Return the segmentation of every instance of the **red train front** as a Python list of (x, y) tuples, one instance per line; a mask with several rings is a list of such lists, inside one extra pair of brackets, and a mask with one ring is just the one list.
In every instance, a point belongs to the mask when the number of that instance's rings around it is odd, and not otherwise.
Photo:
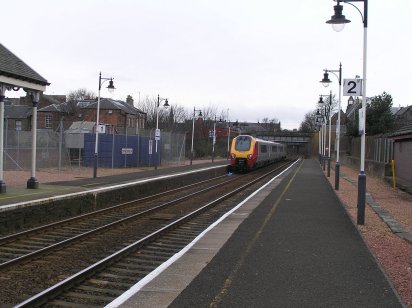
[(263, 166), (285, 158), (286, 157), (285, 146), (283, 144), (260, 139), (247, 135), (239, 135), (233, 139), (231, 147), (230, 158), (230, 163), (232, 171), (249, 171), (255, 168)]

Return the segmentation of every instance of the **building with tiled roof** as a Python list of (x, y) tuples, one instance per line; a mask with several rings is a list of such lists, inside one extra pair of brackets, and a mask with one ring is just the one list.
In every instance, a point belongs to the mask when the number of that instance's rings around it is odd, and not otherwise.
[(395, 172), (396, 178), (398, 178), (400, 183), (405, 183), (402, 185), (408, 185), (412, 187), (412, 149), (412, 122), (404, 126), (403, 126), (395, 132), (389, 136), (394, 140), (394, 150)]
[(0, 82), (11, 86), (12, 87), (18, 87), (31, 89), (33, 90), (44, 91), (46, 86), (50, 84), (49, 82), (25, 63), (16, 56), (4, 46), (0, 43)]
[[(85, 101), (69, 102), (58, 104), (53, 104), (45, 107), (38, 110), (39, 117), (38, 124), (38, 128), (53, 129), (57, 129), (62, 118), (64, 118), (64, 128), (67, 129), (72, 123), (77, 121), (96, 122), (97, 110), (97, 100), (83, 100)], [(125, 133), (127, 129), (133, 131), (140, 128), (145, 128), (146, 124), (146, 113), (135, 107), (131, 104), (119, 100), (115, 100), (108, 98), (103, 98), (100, 100), (99, 113), (99, 123), (102, 125), (106, 125), (113, 129), (118, 133)]]

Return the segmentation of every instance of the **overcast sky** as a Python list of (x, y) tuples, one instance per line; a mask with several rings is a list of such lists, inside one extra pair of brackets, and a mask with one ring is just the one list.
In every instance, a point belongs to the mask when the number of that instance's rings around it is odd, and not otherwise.
[[(298, 128), (306, 113), (315, 109), (319, 94), (338, 93), (338, 79), (330, 75), (333, 84), (327, 89), (319, 82), (323, 76), (323, 69), (338, 69), (341, 61), (343, 68), (343, 78), (354, 78), (356, 74), (362, 76), (363, 46), (363, 26), (360, 14), (350, 5), (344, 4), (343, 14), (352, 21), (342, 32), (335, 32), (326, 22), (333, 14), (334, 0), (281, 1), (277, 0), (114, 0), (14, 0), (2, 2), (2, 26), (1, 43), (51, 83), (45, 94), (64, 94), (83, 87), (97, 94), (99, 71), (105, 77), (114, 77), (116, 91), (111, 95), (103, 88), (101, 96), (124, 100), (128, 94), (132, 95), (137, 108), (139, 97), (156, 96), (167, 97), (171, 103), (183, 106), (190, 110), (212, 106), (225, 111), (229, 108), (229, 120), (256, 122), (266, 117), (280, 120), (283, 129)], [(375, 96), (385, 91), (393, 96), (393, 106), (410, 106), (412, 41), (411, 37), (412, 23), (412, 0), (374, 0), (369, 2), (367, 74), (367, 97)], [(346, 109), (348, 96), (342, 98), (342, 110)], [(7, 96), (12, 97), (23, 93), (7, 92)], [(363, 13), (363, 4), (359, 3), (359, 8)]]

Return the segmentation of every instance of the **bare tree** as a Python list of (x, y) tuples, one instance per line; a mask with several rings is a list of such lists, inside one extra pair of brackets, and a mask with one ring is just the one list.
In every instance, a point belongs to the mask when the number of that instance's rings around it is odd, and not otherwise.
[(317, 114), (316, 116), (317, 111), (315, 110), (316, 111), (312, 111), (305, 114), (305, 118), (303, 122), (300, 125), (299, 131), (301, 132), (310, 133), (315, 132), (317, 129), (317, 125), (316, 120)]
[(147, 128), (156, 128), (156, 121), (158, 117), (159, 128), (173, 130), (176, 123), (182, 123), (188, 118), (188, 114), (184, 107), (178, 105), (172, 104), (168, 109), (162, 108), (164, 101), (160, 102), (158, 110), (157, 109), (158, 100), (157, 96), (149, 97), (147, 96), (146, 98), (142, 99), (139, 105), (139, 109), (140, 109), (147, 114)]
[(94, 92), (90, 91), (85, 88), (80, 88), (80, 89), (73, 91), (69, 92), (67, 95), (67, 100), (70, 101), (75, 101), (92, 99), (96, 99), (96, 96)]
[(275, 118), (270, 119), (267, 117), (266, 117), (262, 119), (262, 126), (268, 131), (273, 132), (277, 127), (279, 123), (279, 120)]

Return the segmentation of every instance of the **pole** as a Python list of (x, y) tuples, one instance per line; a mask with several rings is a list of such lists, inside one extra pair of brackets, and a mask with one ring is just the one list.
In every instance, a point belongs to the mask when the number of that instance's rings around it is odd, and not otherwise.
[(335, 174), (335, 190), (339, 190), (340, 169), (340, 137), (341, 117), (341, 94), (342, 74), (342, 65), (340, 62), (339, 73), (339, 92), (338, 111), (338, 115), (336, 133), (336, 140), (337, 144), (336, 153)]
[[(61, 170), (62, 150), (63, 132), (63, 118), (64, 117), (60, 118), (60, 123), (59, 128), (60, 132), (59, 137), (59, 152), (58, 167), (59, 173)], [(80, 161), (80, 158), (79, 159)]]
[(194, 136), (194, 126), (195, 110), (195, 106), (194, 109), (192, 121), (192, 133), (191, 148), (190, 165), (192, 165), (193, 159), (193, 152)]
[(329, 105), (328, 112), (329, 122), (329, 126), (328, 145), (328, 162), (327, 177), (330, 177), (331, 158), (331, 120), (332, 96), (332, 91), (330, 91)]
[(212, 164), (214, 161), (215, 148), (216, 132), (216, 116), (215, 118), (213, 130), (212, 145)]
[(227, 152), (226, 159), (229, 160), (230, 150), (230, 130), (229, 113), (229, 107), (227, 110), (227, 116), (228, 130), (227, 147)]
[[(158, 158), (158, 141), (155, 133), (155, 158), (156, 162), (154, 163), (155, 167), (155, 170), (157, 170)], [(156, 109), (156, 133), (158, 130), (158, 124), (159, 118), (158, 113), (160, 101), (160, 97), (158, 94), (158, 97)]]
[(33, 101), (33, 105), (32, 126), (32, 154), (31, 161), (32, 159), (31, 166), (31, 177), (28, 179), (27, 184), (27, 188), (30, 189), (37, 189), (39, 185), (38, 181), (36, 178), (36, 145), (37, 141), (36, 137), (37, 125), (37, 106), (39, 102), (40, 96), (39, 92), (35, 92), (32, 99)]
[(364, 0), (364, 28), (363, 51), (363, 76), (362, 93), (362, 97), (363, 131), (361, 137), (361, 159), (360, 172), (358, 178), (358, 203), (357, 224), (364, 225), (365, 219), (365, 210), (366, 188), (365, 160), (365, 153), (366, 113), (366, 80), (367, 58), (367, 25), (368, 1)]
[(96, 135), (94, 157), (94, 163), (93, 178), (96, 178), (97, 176), (98, 156), (98, 144), (99, 124), (99, 117), (100, 105), (100, 101), (101, 81), (101, 71), (99, 74), (99, 78), (98, 97), (96, 117), (96, 126), (95, 131)]
[(319, 161), (321, 164), (321, 127), (319, 124), (318, 129), (318, 141), (319, 145), (318, 146), (318, 151)]
[(324, 120), (323, 123), (323, 171), (325, 171), (326, 157), (326, 132), (327, 121), (326, 114), (324, 114), (323, 119)]
[(4, 146), (3, 142), (4, 130), (4, 107), (5, 91), (6, 89), (4, 84), (0, 84), (0, 193), (6, 193), (6, 185), (4, 181), (3, 172), (3, 150)]

